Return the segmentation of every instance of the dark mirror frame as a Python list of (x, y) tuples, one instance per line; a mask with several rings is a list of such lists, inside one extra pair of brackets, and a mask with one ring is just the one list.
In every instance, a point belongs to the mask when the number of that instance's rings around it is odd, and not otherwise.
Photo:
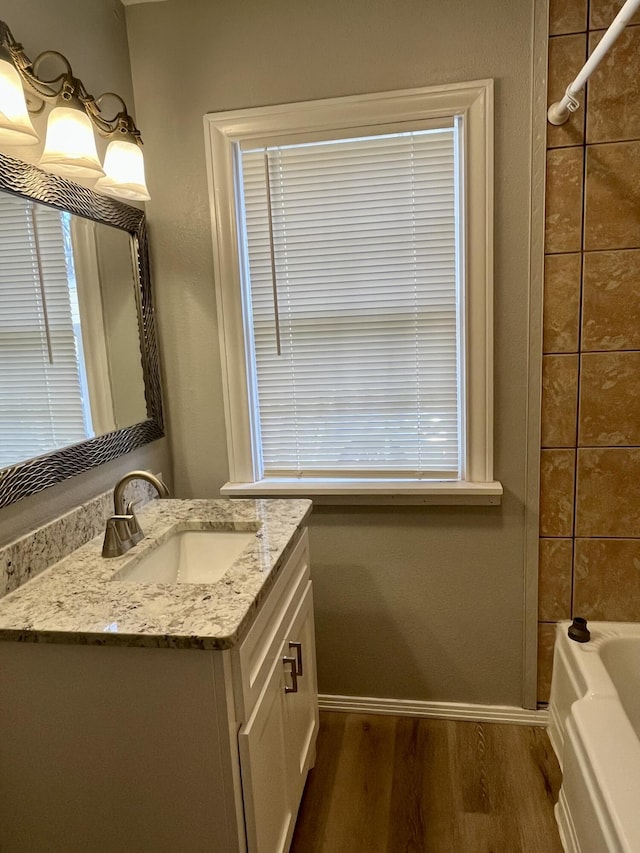
[(136, 295), (141, 353), (148, 419), (140, 423), (68, 446), (0, 470), (0, 508), (89, 470), (164, 436), (158, 351), (156, 338), (148, 253), (148, 239), (144, 211), (99, 194), (65, 179), (44, 172), (34, 166), (0, 154), (0, 191), (31, 199), (64, 211), (127, 231), (131, 237), (133, 257), (137, 260), (138, 285)]

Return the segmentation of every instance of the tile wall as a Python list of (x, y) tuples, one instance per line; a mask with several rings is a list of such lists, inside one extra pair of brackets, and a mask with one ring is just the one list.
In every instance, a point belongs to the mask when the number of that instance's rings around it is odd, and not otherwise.
[[(579, 110), (561, 127), (548, 126), (543, 365), (539, 598), (539, 701), (548, 701), (555, 621), (577, 615), (592, 619), (640, 621), (640, 13), (621, 35), (590, 80)], [(550, 0), (549, 81), (548, 104), (559, 99), (623, 4), (621, 0)]]

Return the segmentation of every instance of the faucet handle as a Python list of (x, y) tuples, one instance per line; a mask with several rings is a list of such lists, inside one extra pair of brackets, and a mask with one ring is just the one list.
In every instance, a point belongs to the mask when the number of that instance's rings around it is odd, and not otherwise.
[(135, 543), (132, 540), (129, 525), (132, 519), (132, 515), (113, 515), (107, 521), (102, 551), (102, 557), (111, 557), (120, 556), (127, 552)]
[(144, 538), (144, 534), (139, 524), (134, 508), (140, 501), (128, 501), (126, 508), (126, 512), (129, 519), (128, 523), (128, 527), (132, 544), (135, 545)]

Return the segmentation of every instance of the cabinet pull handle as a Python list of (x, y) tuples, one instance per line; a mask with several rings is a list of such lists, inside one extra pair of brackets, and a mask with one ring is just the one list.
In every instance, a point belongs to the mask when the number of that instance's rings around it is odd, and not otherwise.
[(295, 649), (296, 653), (297, 663), (296, 662), (298, 676), (303, 676), (303, 667), (302, 646), (302, 642), (289, 641), (289, 649)]
[(294, 693), (298, 692), (296, 661), (295, 657), (283, 656), (283, 663), (285, 666), (290, 665), (291, 669), (291, 674), (292, 686), (290, 687), (285, 683), (285, 688), (284, 686), (285, 693)]

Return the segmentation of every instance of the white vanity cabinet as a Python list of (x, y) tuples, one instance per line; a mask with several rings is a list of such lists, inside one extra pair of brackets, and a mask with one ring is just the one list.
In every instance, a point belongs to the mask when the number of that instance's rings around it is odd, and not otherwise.
[(307, 773), (315, 758), (315, 739), (318, 723), (315, 687), (315, 660), (312, 652), (314, 639), (311, 586), (309, 582), (298, 606), (285, 640), (277, 646), (276, 655), (259, 700), (239, 733), (239, 740), (248, 848), (259, 853), (271, 853), (288, 849)]
[(309, 572), (307, 540), (305, 535), (296, 548), (267, 608), (262, 612), (241, 646), (232, 652), (237, 687), (238, 717), (244, 721), (238, 733), (248, 850), (260, 853), (278, 853), (288, 849), (307, 773), (315, 759), (315, 744), (318, 722), (312, 589)]
[(257, 612), (252, 626), (237, 646), (227, 650), (214, 650), (85, 645), (80, 644), (0, 642), (0, 849), (5, 853), (78, 853), (126, 850), (135, 853), (242, 853), (279, 853), (289, 848), (306, 776), (314, 761), (318, 717), (312, 595), (307, 534), (304, 530)]

